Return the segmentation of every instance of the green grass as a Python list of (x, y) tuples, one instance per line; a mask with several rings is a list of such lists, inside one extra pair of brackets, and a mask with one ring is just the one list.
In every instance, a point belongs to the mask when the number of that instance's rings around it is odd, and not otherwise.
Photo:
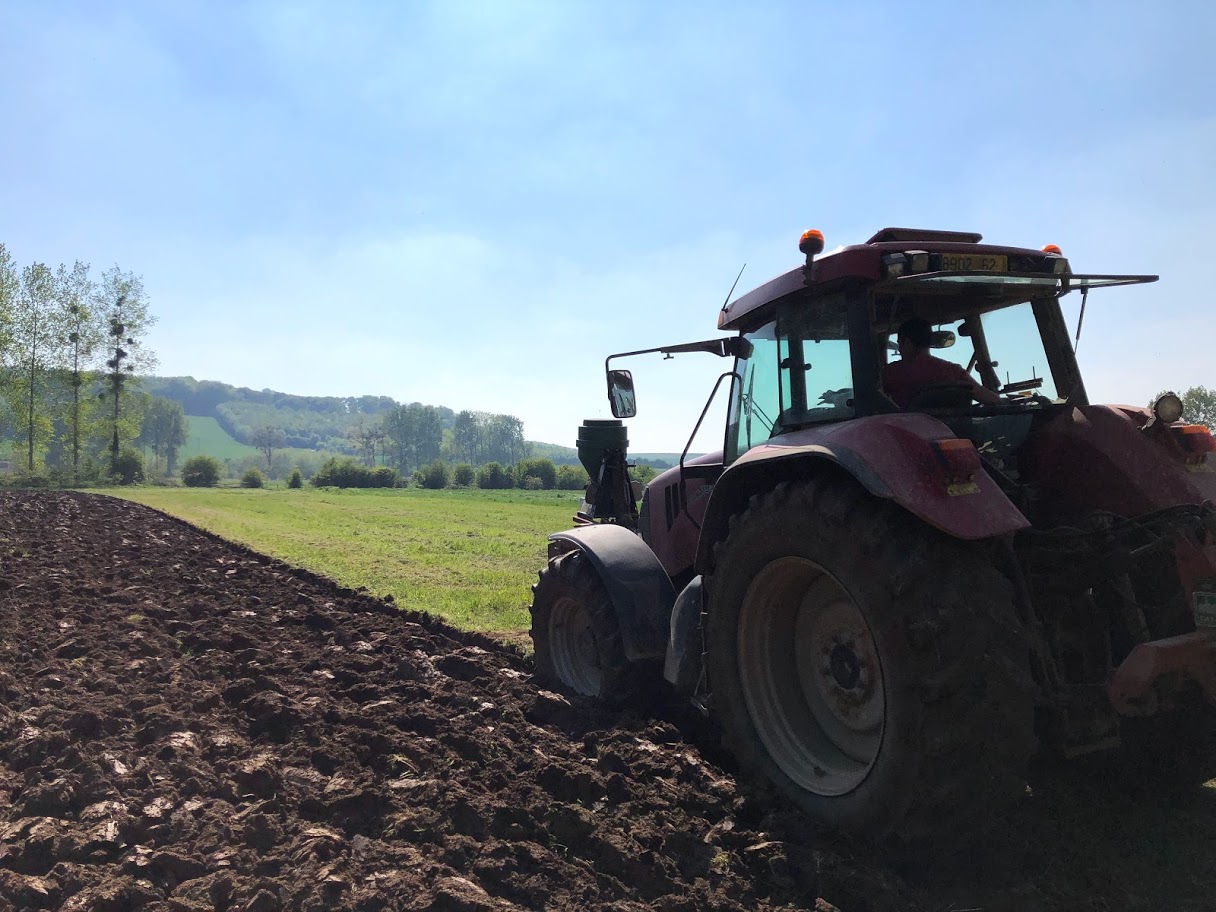
[(430, 612), (461, 628), (494, 633), (517, 633), (527, 629), (530, 588), (546, 560), (546, 534), (570, 526), (581, 492), (389, 489), (377, 490), (135, 488), (103, 492), (146, 504), (264, 553), (326, 576), (348, 587), (364, 586), (377, 596), (392, 595), (401, 607)]
[[(238, 460), (253, 457), (263, 458), (260, 450), (240, 442), (231, 436), (222, 428), (214, 417), (196, 416), (187, 416), (189, 431), (187, 442), (179, 451), (178, 460), (179, 464), (196, 455), (210, 455), (222, 461), (226, 459)], [(286, 447), (277, 449), (276, 453), (288, 454), (289, 460), (298, 460), (302, 455), (314, 458), (325, 458), (332, 453), (311, 449)]]
[(258, 450), (251, 446), (241, 443), (230, 436), (218, 423), (215, 417), (187, 416), (188, 426), (188, 438), (186, 444), (179, 450), (178, 459), (179, 463), (197, 455), (210, 455), (220, 460), (229, 459), (239, 459), (260, 454)]

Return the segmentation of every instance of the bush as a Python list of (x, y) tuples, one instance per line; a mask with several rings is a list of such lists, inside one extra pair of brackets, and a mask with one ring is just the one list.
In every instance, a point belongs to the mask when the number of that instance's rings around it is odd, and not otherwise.
[(645, 485), (654, 479), (660, 473), (654, 467), (646, 464), (639, 464), (630, 470), (630, 476), (632, 480), (637, 481)]
[(556, 488), (563, 490), (583, 490), (589, 482), (588, 474), (581, 466), (569, 465), (562, 465), (557, 467)]
[(471, 465), (467, 463), (460, 463), (453, 467), (452, 483), (457, 486), (466, 487), (472, 485), (476, 479), (475, 471)]
[(249, 468), (243, 474), (240, 480), (240, 486), (243, 488), (262, 488), (264, 485), (264, 478), (260, 470), (253, 468)]
[(447, 486), (449, 479), (449, 469), (446, 463), (436, 459), (429, 465), (420, 470), (422, 487), (430, 489), (441, 489)]
[(370, 468), (349, 457), (343, 458), (329, 457), (309, 481), (313, 486), (320, 487), (330, 486), (344, 488), (383, 488), (392, 487), (396, 484), (398, 477), (396, 470), (387, 466)]
[(490, 462), (481, 467), (477, 475), (477, 484), (480, 489), (504, 489), (513, 487), (513, 480), (511, 475), (499, 462)]
[(135, 449), (127, 448), (122, 451), (114, 464), (112, 477), (118, 484), (128, 485), (144, 481), (144, 464), (142, 454)]
[[(537, 489), (541, 488), (550, 489), (555, 488), (557, 471), (553, 461), (547, 458), (532, 458), (519, 461), (515, 470), (517, 486), (522, 488)], [(528, 480), (533, 478), (538, 479), (540, 484), (531, 484)]]
[(322, 464), (320, 468), (310, 479), (310, 483), (316, 487), (367, 487), (368, 468), (349, 457), (342, 458), (330, 457)]
[(301, 471), (297, 466), (291, 470), (287, 480), (287, 487), (291, 489), (298, 489), (302, 488), (303, 482), (303, 476)]
[(380, 466), (371, 470), (369, 474), (369, 487), (378, 488), (391, 488), (396, 485), (398, 478), (398, 474), (396, 470), (391, 467), (385, 466)]
[(184, 463), (181, 472), (182, 481), (187, 487), (211, 487), (217, 484), (223, 473), (223, 466), (212, 456), (200, 455), (191, 458)]

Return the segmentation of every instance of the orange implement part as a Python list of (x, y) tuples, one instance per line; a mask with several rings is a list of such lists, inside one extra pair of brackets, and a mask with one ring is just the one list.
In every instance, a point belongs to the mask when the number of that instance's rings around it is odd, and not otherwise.
[(1152, 688), (1155, 680), (1165, 674), (1180, 672), (1199, 684), (1209, 702), (1216, 703), (1216, 628), (1203, 628), (1195, 632), (1137, 645), (1118, 668), (1108, 686), (1108, 692), (1112, 705), (1120, 714), (1132, 716), (1149, 714), (1155, 709), (1155, 701)]

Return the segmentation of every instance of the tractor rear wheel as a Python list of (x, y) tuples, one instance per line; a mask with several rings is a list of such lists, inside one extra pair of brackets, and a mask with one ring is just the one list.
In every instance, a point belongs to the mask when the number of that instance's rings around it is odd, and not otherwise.
[(1033, 684), (1027, 668), (1029, 650), (1013, 606), (1011, 585), (992, 565), (982, 545), (958, 541), (927, 527), (898, 507), (869, 495), (849, 479), (828, 478), (785, 484), (753, 499), (715, 551), (715, 568), (708, 580), (707, 662), (713, 707), (726, 745), (747, 770), (771, 782), (815, 818), (841, 831), (908, 846), (929, 839), (965, 837), (1000, 819), (1001, 812), (1025, 792), (1025, 768), (1033, 749)]
[(597, 573), (583, 553), (574, 551), (555, 558), (541, 573), (533, 591), (531, 636), (534, 644), (534, 662), (538, 678), (546, 683), (559, 685), (583, 695), (614, 703), (621, 703), (634, 693), (637, 676), (629, 674), (629, 664), (624, 653), (619, 627), (609, 596)]

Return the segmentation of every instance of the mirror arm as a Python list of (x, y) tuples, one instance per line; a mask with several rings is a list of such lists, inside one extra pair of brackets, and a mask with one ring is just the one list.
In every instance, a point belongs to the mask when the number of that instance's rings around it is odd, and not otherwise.
[(605, 373), (610, 369), (610, 364), (613, 359), (629, 357), (652, 353), (660, 353), (667, 355), (680, 353), (703, 352), (713, 354), (719, 357), (733, 356), (737, 354), (739, 337), (727, 337), (651, 348), (611, 354), (605, 360)]
[(679, 468), (679, 507), (698, 531), (702, 528), (687, 509), (687, 501), (685, 485), (685, 462), (690, 448), (715, 398), (723, 380), (728, 378), (735, 379), (738, 375), (733, 371), (723, 373), (719, 376), (683, 450), (678, 464)]

